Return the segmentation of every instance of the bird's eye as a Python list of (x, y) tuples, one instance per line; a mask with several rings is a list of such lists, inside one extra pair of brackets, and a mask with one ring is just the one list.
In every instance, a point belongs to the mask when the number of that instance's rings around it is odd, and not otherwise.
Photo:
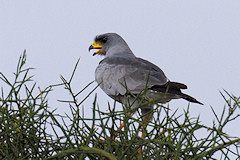
[(108, 39), (107, 37), (103, 37), (102, 40), (103, 43), (106, 43)]

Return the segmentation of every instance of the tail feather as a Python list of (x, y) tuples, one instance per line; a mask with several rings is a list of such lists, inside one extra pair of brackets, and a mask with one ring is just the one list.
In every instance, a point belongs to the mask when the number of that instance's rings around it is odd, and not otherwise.
[(179, 89), (187, 89), (187, 86), (184, 84), (177, 82), (170, 82), (170, 81), (165, 84), (168, 86), (170, 87), (168, 88)]
[(187, 89), (187, 86), (184, 84), (176, 82), (170, 82), (170, 81), (165, 84), (166, 85), (160, 86), (156, 85), (151, 87), (150, 89), (154, 91), (156, 91), (160, 93), (169, 93), (175, 95), (177, 95), (186, 100), (190, 102), (197, 103), (202, 105), (204, 104), (198, 101), (194, 98), (188, 95), (181, 92), (181, 89)]
[(200, 102), (194, 98), (186, 94), (182, 93), (180, 94), (182, 98), (190, 102), (197, 103), (202, 105), (204, 104)]

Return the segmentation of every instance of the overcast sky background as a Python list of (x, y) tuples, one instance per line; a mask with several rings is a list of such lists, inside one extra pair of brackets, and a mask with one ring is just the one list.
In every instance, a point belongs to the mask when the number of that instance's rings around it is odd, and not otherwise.
[[(220, 114), (225, 103), (219, 92), (225, 89), (236, 96), (240, 96), (240, 68), (239, 64), (240, 56), (240, 0), (225, 0), (221, 1), (215, 0), (196, 0), (146, 1), (140, 2), (135, 0), (127, 1), (59, 1), (55, 0), (49, 1), (40, 1), (20, 0), (18, 1), (1, 1), (0, 10), (0, 72), (13, 79), (13, 73), (16, 69), (17, 61), (25, 48), (27, 52), (27, 66), (37, 68), (30, 73), (35, 75), (34, 79), (41, 88), (61, 82), (59, 75), (69, 78), (77, 60), (80, 56), (80, 62), (72, 84), (76, 93), (94, 79), (95, 69), (102, 57), (98, 56), (92, 56), (92, 52), (88, 52), (88, 48), (96, 35), (108, 32), (116, 32), (124, 38), (136, 56), (146, 59), (157, 65), (163, 70), (170, 80), (184, 83), (188, 85), (188, 90), (185, 91), (206, 105), (191, 104), (190, 113), (193, 117), (199, 115), (202, 123), (211, 125), (214, 118), (210, 105)], [(69, 94), (62, 89), (55, 89), (49, 97), (49, 103), (52, 108), (58, 108), (59, 113), (70, 112), (67, 108), (55, 100), (60, 99), (69, 99)], [(98, 101), (102, 110), (106, 112), (108, 100), (112, 105), (114, 103), (99, 87), (94, 93), (98, 93)], [(232, 125), (227, 127), (225, 131), (231, 135), (239, 136), (240, 130), (239, 124), (240, 120), (236, 120)], [(182, 111), (189, 103), (183, 100), (174, 100), (169, 103), (173, 110), (179, 107)], [(91, 108), (94, 97), (93, 93), (84, 105), (86, 113), (91, 112)], [(96, 84), (96, 83), (82, 95), (78, 97), (80, 101)]]

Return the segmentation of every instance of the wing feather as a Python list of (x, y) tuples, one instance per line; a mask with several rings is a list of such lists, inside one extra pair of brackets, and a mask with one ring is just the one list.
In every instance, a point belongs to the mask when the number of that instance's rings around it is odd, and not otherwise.
[(163, 85), (167, 83), (167, 78), (161, 69), (156, 66), (153, 64), (145, 60), (138, 58), (134, 57), (114, 56), (110, 57), (108, 57), (102, 60), (97, 68), (95, 72), (95, 78), (98, 83), (101, 83), (100, 86), (108, 95), (123, 95), (127, 92), (126, 91), (125, 85), (132, 93), (138, 93), (143, 89), (146, 87), (147, 82), (148, 80), (148, 86), (150, 87), (156, 85)]

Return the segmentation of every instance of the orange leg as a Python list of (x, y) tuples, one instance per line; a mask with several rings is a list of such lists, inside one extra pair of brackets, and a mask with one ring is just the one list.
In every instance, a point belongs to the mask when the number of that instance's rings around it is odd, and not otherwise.
[(102, 142), (104, 142), (106, 141), (100, 138), (99, 140)]
[[(124, 122), (122, 122), (120, 126), (116, 135), (112, 137), (114, 138), (112, 139), (114, 139), (118, 136), (119, 132), (120, 131), (121, 131), (124, 126)], [(99, 140), (102, 142), (104, 142), (106, 141), (100, 138)]]
[[(122, 122), (120, 126), (116, 135), (112, 137), (115, 139), (118, 135), (119, 133), (119, 131), (121, 131), (124, 126), (124, 122)], [(146, 126), (144, 124), (142, 127), (142, 134), (141, 136), (143, 139), (144, 135), (144, 131)], [(144, 117), (143, 121), (147, 121), (148, 120), (148, 116)], [(138, 153), (141, 153), (142, 149), (143, 148), (139, 148)], [(100, 139), (101, 141), (106, 142), (104, 140)], [(139, 129), (138, 130), (139, 132)]]
[[(145, 137), (144, 136), (144, 131), (146, 127), (144, 124), (142, 127), (142, 133), (141, 138)], [(147, 116), (146, 117), (145, 116), (143, 120), (144, 122), (148, 120), (148, 116)], [(142, 149), (143, 148), (139, 148), (138, 153), (141, 153)]]
[[(119, 132), (120, 131), (121, 131), (124, 126), (124, 122), (122, 122), (118, 130), (117, 134), (113, 137), (114, 139), (118, 136)], [(143, 121), (147, 121), (148, 117), (147, 115), (146, 118), (145, 116)], [(144, 135), (142, 131), (142, 136), (141, 137), (145, 136)], [(143, 129), (144, 131), (144, 128)], [(139, 129), (138, 130), (139, 132)]]
[(124, 126), (124, 122), (122, 122), (120, 126), (116, 135), (112, 137), (115, 139), (118, 135), (119, 133), (119, 131), (121, 131)]

